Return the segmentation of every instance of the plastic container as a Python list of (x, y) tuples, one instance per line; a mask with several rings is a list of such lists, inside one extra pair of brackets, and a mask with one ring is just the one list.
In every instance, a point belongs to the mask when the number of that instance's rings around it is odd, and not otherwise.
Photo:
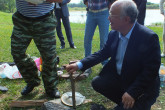
[(163, 63), (162, 63), (160, 67), (159, 73), (160, 79), (160, 84), (161, 82), (160, 86), (162, 87), (165, 87), (165, 67)]

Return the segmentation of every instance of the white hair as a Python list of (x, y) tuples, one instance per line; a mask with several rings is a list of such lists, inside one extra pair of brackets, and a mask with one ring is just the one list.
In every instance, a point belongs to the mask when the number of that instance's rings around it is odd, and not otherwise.
[(130, 17), (130, 22), (133, 23), (134, 23), (137, 18), (138, 14), (138, 10), (136, 5), (134, 1), (130, 0), (118, 0), (114, 2), (111, 7), (112, 7), (117, 4), (121, 7), (121, 14), (120, 12), (121, 17), (125, 17), (126, 16)]

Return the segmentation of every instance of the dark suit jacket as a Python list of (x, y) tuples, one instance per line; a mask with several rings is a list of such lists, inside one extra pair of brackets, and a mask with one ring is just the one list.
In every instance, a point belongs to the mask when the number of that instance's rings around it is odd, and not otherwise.
[[(63, 0), (61, 4), (60, 2), (60, 5), (62, 10), (63, 16), (68, 17), (69, 15), (69, 11), (67, 6), (67, 2), (68, 3), (72, 0)], [(56, 7), (55, 10), (55, 15), (57, 16), (59, 15), (56, 15)]]
[[(156, 91), (158, 95), (159, 91), (159, 86), (160, 82), (159, 77), (159, 69), (161, 61), (160, 52), (159, 40), (157, 34), (156, 34), (151, 30), (137, 23), (136, 23), (129, 40), (128, 44), (123, 61), (123, 63), (120, 77), (121, 77), (122, 88), (123, 88), (125, 92), (127, 92), (135, 99), (139, 98), (141, 95), (146, 94), (150, 94), (150, 92), (154, 90), (155, 91)], [(108, 34), (108, 39), (103, 49), (93, 54), (92, 55), (81, 60), (81, 61), (83, 65), (82, 71), (97, 64), (105, 60), (110, 57), (111, 57), (109, 62), (105, 65), (99, 75), (103, 75), (106, 73), (110, 74), (115, 73), (117, 74), (116, 65), (116, 55), (119, 39), (119, 32), (113, 30)], [(152, 88), (157, 88), (155, 89)]]

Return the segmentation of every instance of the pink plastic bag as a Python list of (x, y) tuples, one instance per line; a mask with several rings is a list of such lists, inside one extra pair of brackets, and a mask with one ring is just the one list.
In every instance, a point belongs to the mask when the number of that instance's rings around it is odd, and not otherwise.
[(43, 70), (41, 69), (42, 61), (40, 57), (34, 60), (39, 71)]

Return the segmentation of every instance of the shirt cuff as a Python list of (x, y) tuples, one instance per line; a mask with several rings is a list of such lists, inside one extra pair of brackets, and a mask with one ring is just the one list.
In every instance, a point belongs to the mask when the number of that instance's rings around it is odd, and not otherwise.
[(78, 67), (78, 69), (82, 69), (83, 68), (83, 64), (80, 62), (76, 62), (76, 63)]

